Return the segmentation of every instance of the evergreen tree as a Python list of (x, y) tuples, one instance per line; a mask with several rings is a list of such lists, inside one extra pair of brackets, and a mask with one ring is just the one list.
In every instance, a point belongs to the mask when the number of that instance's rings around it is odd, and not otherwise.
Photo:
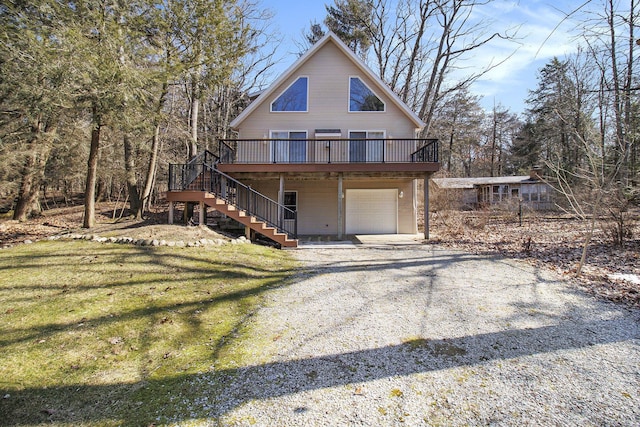
[(310, 27), (309, 32), (305, 34), (306, 42), (311, 46), (321, 39), (326, 34), (320, 23), (313, 22)]
[(71, 94), (74, 83), (73, 79), (72, 52), (67, 42), (64, 25), (57, 19), (64, 7), (47, 1), (27, 2), (3, 2), (0, 8), (0, 139), (1, 149), (8, 154), (2, 167), (14, 170), (11, 174), (18, 180), (17, 202), (14, 208), (14, 219), (25, 220), (33, 213), (40, 210), (38, 201), (46, 164), (54, 144), (59, 141), (60, 122), (71, 108)]
[(326, 6), (327, 14), (325, 21), (326, 26), (333, 32), (357, 54), (364, 59), (367, 55), (368, 50), (371, 44), (373, 30), (372, 23), (373, 2), (370, 0), (335, 0), (335, 6)]
[(528, 172), (532, 167), (541, 165), (541, 145), (535, 135), (535, 125), (530, 122), (526, 122), (522, 127), (520, 131), (514, 139), (509, 151), (509, 157), (506, 169), (507, 173), (512, 174), (522, 174)]
[(527, 112), (529, 122), (533, 128), (531, 132), (541, 146), (541, 154), (544, 161), (558, 162), (568, 168), (578, 166), (582, 160), (577, 157), (576, 145), (580, 143), (576, 139), (575, 118), (582, 113), (575, 108), (577, 95), (576, 82), (571, 80), (568, 70), (569, 66), (568, 61), (562, 61), (557, 58), (554, 58), (539, 71), (538, 80), (538, 87), (530, 93), (527, 103), (530, 107)]

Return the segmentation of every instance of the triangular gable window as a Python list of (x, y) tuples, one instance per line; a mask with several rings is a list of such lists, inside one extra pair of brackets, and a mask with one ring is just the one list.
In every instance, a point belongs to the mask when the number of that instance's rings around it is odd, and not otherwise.
[(271, 112), (304, 112), (308, 111), (307, 105), (308, 99), (308, 77), (300, 77), (293, 83), (275, 100), (271, 104)]
[(350, 86), (349, 109), (350, 112), (385, 111), (385, 105), (375, 93), (358, 77), (350, 77)]

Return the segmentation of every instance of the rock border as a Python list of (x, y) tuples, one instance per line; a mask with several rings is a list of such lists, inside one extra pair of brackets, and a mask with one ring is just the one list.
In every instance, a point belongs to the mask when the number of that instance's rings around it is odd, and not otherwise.
[[(75, 240), (83, 240), (103, 243), (126, 244), (145, 247), (173, 247), (177, 248), (194, 247), (217, 246), (228, 244), (236, 245), (239, 244), (251, 244), (251, 241), (244, 236), (235, 239), (227, 240), (219, 238), (215, 239), (209, 239), (203, 238), (196, 241), (173, 240), (142, 238), (134, 238), (125, 236), (119, 237), (105, 237), (95, 234), (66, 233), (65, 234), (50, 236), (43, 240), (55, 241), (64, 239)], [(39, 240), (35, 240), (27, 239), (22, 242), (25, 244), (33, 244)], [(15, 245), (5, 245), (0, 249), (8, 249)]]

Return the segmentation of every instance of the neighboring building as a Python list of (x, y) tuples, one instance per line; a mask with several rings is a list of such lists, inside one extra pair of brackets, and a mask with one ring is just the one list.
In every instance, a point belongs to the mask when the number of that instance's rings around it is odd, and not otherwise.
[[(336, 35), (329, 33), (319, 41), (252, 102), (230, 125), (238, 132), (237, 139), (220, 141), (220, 151), (216, 154), (215, 169), (224, 176), (224, 187), (231, 178), (239, 183), (231, 193), (237, 194), (245, 186), (275, 202), (275, 219), (264, 221), (293, 238), (297, 235), (329, 235), (341, 238), (345, 235), (362, 234), (416, 234), (418, 230), (417, 178), (427, 182), (433, 173), (439, 170), (437, 140), (416, 138), (424, 124)], [(220, 186), (218, 177), (208, 177), (198, 181), (195, 171), (185, 180), (185, 166), (175, 165), (171, 175), (175, 178), (167, 197), (170, 202), (189, 201), (184, 189), (204, 189), (215, 181), (219, 197), (229, 192)], [(192, 194), (195, 199), (226, 213), (221, 201), (216, 205)], [(260, 226), (242, 222), (260, 232)], [(239, 206), (243, 211), (250, 208)]]
[(435, 186), (441, 191), (456, 191), (459, 196), (457, 201), (460, 206), (476, 207), (495, 205), (515, 199), (536, 210), (544, 210), (553, 208), (552, 194), (553, 188), (539, 177), (539, 171), (534, 169), (529, 176), (476, 177), (472, 178), (436, 178), (432, 180)]

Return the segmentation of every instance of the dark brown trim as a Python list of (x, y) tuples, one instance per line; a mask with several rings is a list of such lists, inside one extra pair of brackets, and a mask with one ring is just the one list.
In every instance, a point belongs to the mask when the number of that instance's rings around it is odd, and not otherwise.
[(440, 163), (339, 163), (337, 164), (219, 164), (218, 169), (223, 172), (228, 174), (237, 173), (340, 173), (370, 173), (374, 175), (381, 172), (415, 173), (416, 172), (437, 172), (440, 168)]
[(208, 193), (204, 191), (188, 191), (167, 191), (165, 194), (167, 201), (178, 202), (197, 202), (204, 201), (208, 198), (214, 198), (213, 194), (208, 197)]

